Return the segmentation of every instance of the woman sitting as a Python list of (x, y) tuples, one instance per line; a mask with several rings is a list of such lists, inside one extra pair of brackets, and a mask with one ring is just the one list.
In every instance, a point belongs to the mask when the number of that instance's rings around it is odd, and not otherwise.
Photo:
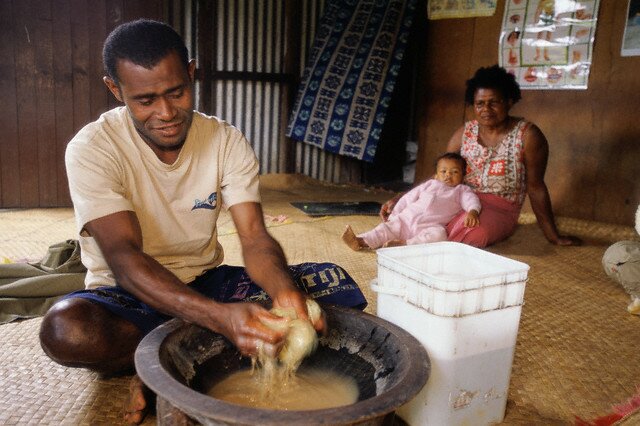
[[(550, 198), (544, 179), (548, 156), (548, 143), (540, 129), (534, 124), (520, 118), (509, 116), (510, 109), (521, 97), (520, 88), (514, 77), (503, 68), (496, 66), (478, 69), (473, 77), (466, 82), (465, 102), (472, 106), (476, 119), (467, 122), (454, 133), (448, 144), (447, 151), (460, 153), (467, 160), (467, 171), (464, 182), (473, 188), (479, 197), (482, 205), (478, 226), (470, 228), (464, 226), (465, 211), (458, 215), (447, 226), (448, 240), (465, 243), (477, 247), (485, 247), (507, 238), (515, 232), (518, 218), (527, 193), (539, 225), (548, 241), (558, 245), (577, 245), (582, 243), (577, 237), (560, 235), (555, 224)], [(396, 196), (383, 205), (380, 212), (381, 219), (386, 220), (400, 196)]]

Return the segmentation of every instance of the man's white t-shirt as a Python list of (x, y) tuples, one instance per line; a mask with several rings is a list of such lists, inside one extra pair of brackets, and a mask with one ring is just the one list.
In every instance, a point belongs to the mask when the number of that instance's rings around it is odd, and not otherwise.
[(187, 138), (175, 163), (170, 165), (161, 162), (136, 131), (126, 108), (120, 107), (105, 113), (96, 121), (85, 126), (68, 144), (65, 160), (81, 248), (82, 260), (88, 271), (85, 283), (87, 288), (116, 284), (115, 280), (95, 240), (82, 232), (84, 225), (92, 220), (121, 211), (134, 211), (141, 226), (144, 251), (173, 273), (184, 283), (188, 283), (203, 272), (221, 264), (224, 252), (217, 240), (216, 222), (221, 208), (244, 202), (259, 202), (258, 162), (249, 143), (239, 130), (220, 119), (195, 112)]

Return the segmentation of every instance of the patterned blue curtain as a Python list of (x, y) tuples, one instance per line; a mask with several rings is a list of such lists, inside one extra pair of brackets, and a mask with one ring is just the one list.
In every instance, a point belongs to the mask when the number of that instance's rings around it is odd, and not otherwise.
[(328, 0), (310, 52), (287, 131), (289, 137), (321, 148), (330, 152), (370, 162), (373, 160), (404, 53), (416, 5), (416, 0)]

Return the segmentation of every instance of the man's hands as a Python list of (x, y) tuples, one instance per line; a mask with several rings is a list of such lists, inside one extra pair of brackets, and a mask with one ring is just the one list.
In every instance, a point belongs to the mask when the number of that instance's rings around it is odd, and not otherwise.
[[(289, 320), (273, 314), (260, 305), (253, 303), (235, 303), (231, 304), (219, 304), (221, 311), (219, 318), (221, 318), (219, 332), (229, 338), (244, 356), (256, 356), (261, 348), (267, 355), (276, 356), (280, 350), (286, 336), (286, 327), (269, 327), (264, 324), (285, 323)], [(281, 290), (273, 299), (273, 308), (293, 308), (296, 312), (298, 318), (309, 319), (309, 315), (307, 311), (306, 298), (299, 290)], [(317, 332), (325, 333), (327, 329), (326, 319), (323, 314), (313, 325)]]
[[(268, 233), (264, 224), (261, 204), (248, 202), (233, 205), (229, 209), (236, 227), (240, 241), (246, 269), (253, 281), (267, 292), (273, 301), (273, 306), (277, 308), (293, 308), (299, 318), (309, 319), (306, 303), (306, 297), (296, 286), (292, 280), (282, 248)], [(316, 330), (322, 332), (326, 331), (326, 321), (322, 318), (313, 324)], [(260, 336), (253, 336), (254, 340)], [(267, 343), (272, 343), (265, 339)], [(252, 323), (247, 321), (250, 326)]]
[[(282, 290), (273, 296), (273, 306), (277, 308), (294, 308), (298, 317), (299, 318), (310, 320), (308, 310), (307, 312), (306, 296), (296, 289), (285, 289), (287, 290)], [(313, 324), (315, 330), (323, 334), (327, 331), (327, 326), (325, 317), (323, 311), (323, 315)]]
[(272, 314), (266, 308), (254, 303), (246, 303), (221, 304), (221, 308), (225, 311), (219, 317), (223, 319), (220, 323), (221, 328), (219, 332), (231, 340), (243, 355), (248, 356), (256, 356), (262, 348), (268, 356), (276, 356), (282, 345), (285, 334), (285, 330), (275, 330), (266, 326), (263, 322), (286, 322), (287, 320)]

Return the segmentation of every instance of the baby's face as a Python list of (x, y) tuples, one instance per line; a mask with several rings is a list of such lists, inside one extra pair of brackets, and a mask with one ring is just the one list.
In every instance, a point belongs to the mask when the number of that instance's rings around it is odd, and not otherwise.
[(436, 179), (450, 186), (456, 186), (463, 182), (463, 171), (459, 162), (455, 160), (451, 159), (444, 158), (439, 160), (437, 164)]

